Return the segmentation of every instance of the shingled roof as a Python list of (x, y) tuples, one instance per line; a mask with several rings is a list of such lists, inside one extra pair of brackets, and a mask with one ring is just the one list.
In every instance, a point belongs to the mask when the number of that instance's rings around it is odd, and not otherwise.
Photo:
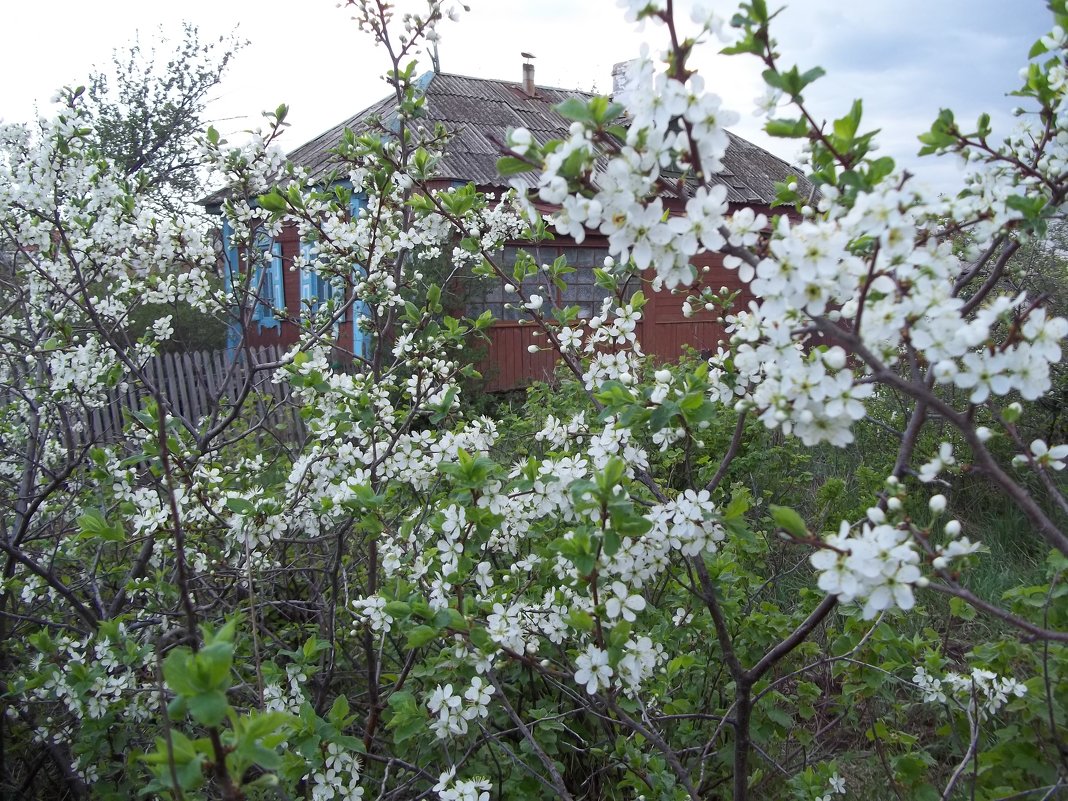
[[(594, 94), (579, 91), (537, 86), (534, 95), (528, 95), (520, 83), (442, 73), (429, 73), (421, 79), (425, 93), (426, 125), (441, 123), (454, 134), (439, 165), (438, 178), (470, 182), (485, 188), (508, 187), (508, 181), (497, 176), (496, 164), (509, 130), (521, 127), (528, 129), (539, 144), (565, 135), (570, 123), (554, 110), (554, 106), (569, 98), (589, 100)], [(796, 175), (804, 192), (808, 184), (800, 172), (781, 159), (734, 134), (730, 134), (730, 142), (723, 161), (724, 170), (712, 180), (727, 187), (730, 203), (770, 204), (774, 197), (774, 184)], [(378, 118), (389, 128), (394, 120), (395, 97), (390, 96), (347, 119), (288, 154), (291, 161), (306, 168), (313, 179), (325, 177), (339, 164), (331, 151), (337, 147), (346, 128), (358, 131), (367, 128), (372, 119)], [(529, 174), (518, 177), (532, 187), (537, 178)]]

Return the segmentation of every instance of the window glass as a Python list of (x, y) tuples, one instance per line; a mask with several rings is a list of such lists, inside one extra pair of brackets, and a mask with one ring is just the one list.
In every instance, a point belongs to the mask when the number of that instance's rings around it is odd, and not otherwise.
[[(550, 263), (563, 254), (574, 271), (566, 277), (567, 288), (563, 291), (547, 284), (545, 274), (540, 272), (523, 280), (523, 295), (539, 294), (559, 306), (579, 306), (579, 317), (588, 318), (600, 310), (601, 302), (609, 295), (608, 291), (596, 285), (594, 269), (601, 267), (608, 254), (607, 248), (574, 246), (545, 245), (526, 249), (538, 265)], [(475, 316), (489, 309), (498, 320), (517, 320), (523, 316), (522, 309), (507, 308), (508, 304), (520, 306), (518, 293), (505, 291), (505, 281), (483, 278), (483, 292), (475, 294), (468, 307), (468, 316)], [(495, 263), (510, 275), (516, 263), (520, 248), (508, 245), (495, 257)]]

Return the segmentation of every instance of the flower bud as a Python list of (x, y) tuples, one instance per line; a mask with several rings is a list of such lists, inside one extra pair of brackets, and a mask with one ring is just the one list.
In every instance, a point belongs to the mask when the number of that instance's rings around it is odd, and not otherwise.
[(936, 494), (929, 499), (929, 507), (931, 512), (937, 515), (942, 513), (945, 509), (947, 504), (947, 500), (943, 494)]
[(962, 527), (959, 521), (954, 519), (947, 522), (944, 529), (946, 534), (952, 537), (958, 536), (961, 532)]
[(833, 370), (840, 370), (846, 365), (846, 354), (843, 348), (839, 346), (833, 346), (822, 354), (822, 360), (825, 366)]

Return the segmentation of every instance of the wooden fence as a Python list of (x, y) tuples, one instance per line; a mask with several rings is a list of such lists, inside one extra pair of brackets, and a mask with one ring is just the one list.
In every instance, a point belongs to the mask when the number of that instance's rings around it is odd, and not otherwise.
[[(264, 346), (236, 355), (225, 351), (205, 352), (165, 353), (152, 359), (144, 367), (145, 379), (160, 390), (160, 394), (168, 400), (174, 413), (194, 424), (218, 410), (224, 416), (241, 392), (250, 371), (248, 362), (258, 365), (277, 361), (284, 354), (280, 346)], [(289, 441), (299, 439), (303, 432), (298, 406), (292, 397), (289, 384), (272, 382), (272, 369), (254, 374), (251, 393), (245, 402), (248, 412), (241, 415), (247, 421), (251, 412), (254, 422)], [(150, 396), (146, 388), (131, 382), (125, 391), (113, 393), (110, 404), (91, 411), (86, 435), (94, 441), (114, 441), (120, 436), (126, 421), (126, 410), (143, 410)]]

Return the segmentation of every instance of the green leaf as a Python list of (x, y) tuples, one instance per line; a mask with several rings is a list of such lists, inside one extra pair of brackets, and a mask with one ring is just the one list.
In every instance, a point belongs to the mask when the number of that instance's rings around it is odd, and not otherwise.
[(214, 690), (187, 697), (187, 701), (189, 714), (199, 723), (208, 727), (218, 726), (225, 718), (229, 705), (225, 693), (220, 690)]
[(773, 505), (769, 505), (769, 510), (773, 520), (777, 527), (785, 531), (789, 534), (797, 538), (805, 538), (808, 534), (807, 528), (801, 516), (794, 510), (788, 507)]
[(592, 632), (594, 629), (594, 620), (589, 614), (582, 610), (574, 609), (569, 614), (567, 619), (570, 626), (581, 631)]
[(670, 660), (667, 665), (667, 676), (672, 677), (681, 670), (691, 667), (696, 663), (696, 657), (691, 654), (683, 654)]
[(919, 140), (924, 146), (920, 151), (920, 155), (924, 155), (957, 145), (959, 141), (959, 131), (956, 126), (953, 113), (950, 109), (941, 109), (939, 114), (929, 131), (919, 136)]
[(501, 177), (508, 177), (533, 170), (535, 166), (527, 161), (513, 156), (505, 156), (498, 159), (496, 165), (498, 173)]
[(766, 703), (762, 707), (768, 719), (785, 729), (792, 729), (794, 724), (794, 718), (787, 712), (774, 703)]
[(173, 650), (169, 653), (163, 664), (163, 674), (166, 685), (177, 694), (186, 696), (198, 693), (202, 688), (196, 683), (192, 668), (192, 654), (188, 648), (180, 647)]
[(596, 121), (586, 103), (576, 98), (570, 98), (554, 106), (556, 112), (567, 119), (580, 122), (594, 124)]
[(620, 621), (611, 631), (608, 638), (608, 642), (611, 647), (622, 648), (626, 643), (630, 636), (632, 631), (632, 627), (630, 623), (626, 621)]
[(345, 695), (341, 694), (334, 701), (328, 714), (328, 718), (337, 728), (341, 729), (349, 712), (349, 703)]
[(426, 729), (426, 721), (421, 717), (407, 716), (390, 722), (395, 725), (386, 728), (392, 728), (394, 737), (394, 742), (398, 745), (415, 736)]
[(257, 199), (259, 206), (266, 211), (274, 213), (282, 213), (286, 211), (287, 205), (285, 197), (278, 191), (274, 190), (272, 192), (260, 195)]
[(108, 542), (122, 542), (125, 538), (125, 531), (121, 523), (109, 523), (103, 514), (99, 510), (89, 509), (77, 519), (82, 537), (101, 540)]
[(426, 726), (425, 711), (416, 703), (411, 691), (399, 691), (390, 695), (387, 702), (393, 714), (386, 727), (394, 732), (394, 742), (399, 744), (425, 730)]
[(1040, 38), (1034, 42), (1028, 54), (1028, 59), (1033, 59), (1049, 51)]
[(749, 510), (752, 500), (752, 496), (747, 487), (738, 486), (733, 489), (730, 501), (723, 511), (723, 519), (730, 520), (741, 518)]
[(862, 100), (856, 99), (848, 115), (834, 122), (834, 132), (836, 136), (847, 142), (851, 142), (857, 132), (862, 115)]
[(387, 699), (388, 706), (396, 712), (404, 710), (415, 710), (417, 706), (413, 693), (407, 690), (392, 692)]
[(470, 633), (470, 637), (471, 643), (481, 651), (487, 651), (494, 650), (496, 647), (492, 640), (484, 628), (473, 628)]
[(406, 649), (413, 650), (426, 644), (435, 638), (437, 634), (437, 630), (427, 625), (419, 625), (408, 632), (406, 644)]
[(604, 531), (603, 544), (603, 550), (606, 556), (611, 557), (617, 553), (621, 544), (619, 536), (615, 531), (611, 530)]
[(969, 604), (957, 597), (950, 597), (950, 612), (952, 616), (968, 621), (973, 620), (976, 616), (976, 610)]
[(809, 132), (809, 127), (807, 122), (802, 118), (796, 119), (770, 119), (765, 123), (764, 130), (768, 135), (779, 138), (802, 138), (808, 136)]
[(256, 510), (252, 503), (243, 498), (231, 497), (226, 500), (226, 507), (231, 511), (246, 517), (254, 515)]

